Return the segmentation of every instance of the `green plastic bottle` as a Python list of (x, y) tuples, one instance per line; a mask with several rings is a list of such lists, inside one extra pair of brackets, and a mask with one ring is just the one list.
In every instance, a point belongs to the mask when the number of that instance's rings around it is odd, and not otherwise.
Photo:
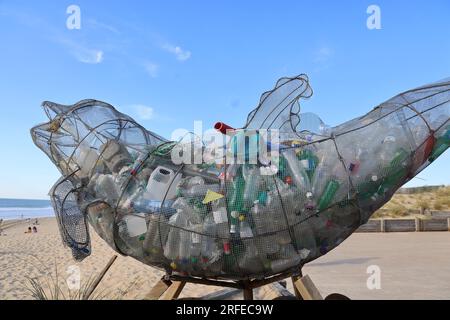
[(233, 211), (242, 212), (244, 208), (244, 198), (245, 180), (242, 175), (242, 170), (240, 169), (238, 173), (236, 175), (232, 184), (232, 189), (231, 196), (228, 203), (228, 211), (231, 212)]
[(447, 126), (446, 129), (445, 133), (437, 139), (433, 149), (429, 158), (429, 161), (432, 162), (435, 160), (447, 150), (450, 146), (450, 126)]
[(374, 175), (370, 176), (371, 175), (368, 175), (363, 183), (359, 184), (357, 187), (358, 198), (361, 200), (366, 200), (373, 197), (377, 192), (380, 186), (380, 184), (378, 181), (378, 177)]
[(303, 149), (297, 156), (298, 160), (301, 161), (305, 169), (310, 180), (312, 180), (313, 175), (319, 161), (318, 157), (309, 149)]
[(403, 165), (404, 161), (408, 158), (409, 154), (405, 149), (401, 148), (399, 148), (395, 153), (393, 158), (390, 163), (390, 167), (392, 168), (396, 168)]
[(331, 203), (334, 198), (336, 193), (340, 186), (339, 182), (335, 180), (330, 180), (327, 184), (324, 190), (322, 195), (319, 200), (317, 210), (321, 211), (327, 208)]

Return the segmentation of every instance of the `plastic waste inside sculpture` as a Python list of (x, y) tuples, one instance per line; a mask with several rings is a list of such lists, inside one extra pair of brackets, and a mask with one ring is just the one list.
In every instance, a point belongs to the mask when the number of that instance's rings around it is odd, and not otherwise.
[[(431, 163), (450, 146), (450, 79), (402, 93), (380, 105), (366, 115), (332, 128), (326, 126), (314, 114), (300, 114), (299, 100), (312, 95), (307, 76), (280, 79), (273, 90), (263, 94), (259, 104), (249, 115), (242, 132), (221, 123), (215, 125), (223, 134), (226, 152), (197, 164), (173, 163), (174, 150), (180, 151), (181, 142), (169, 141), (145, 129), (128, 116), (118, 112), (109, 104), (94, 100), (84, 100), (72, 106), (65, 106), (49, 102), (42, 103), (50, 121), (30, 130), (35, 144), (46, 153), (63, 174), (50, 193), (63, 241), (72, 251), (75, 258), (80, 261), (91, 253), (88, 223), (113, 249), (149, 265), (163, 269), (169, 273), (193, 277), (240, 280), (245, 279), (261, 279), (275, 274), (295, 272), (306, 263), (325, 254), (345, 240), (379, 208), (388, 201), (396, 190)], [(236, 155), (245, 158), (242, 164), (227, 158), (228, 152), (238, 149), (238, 136), (247, 135), (246, 141), (252, 141), (268, 150), (266, 156), (278, 154), (277, 167), (261, 155), (251, 164), (251, 151), (245, 144)], [(271, 130), (278, 133), (273, 142), (266, 133)], [(205, 141), (200, 151), (204, 152), (212, 146)]]

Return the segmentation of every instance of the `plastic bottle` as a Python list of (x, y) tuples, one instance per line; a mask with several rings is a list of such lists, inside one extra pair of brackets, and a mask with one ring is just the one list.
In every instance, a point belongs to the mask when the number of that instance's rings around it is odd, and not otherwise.
[(149, 180), (144, 197), (147, 199), (163, 201), (165, 199), (170, 200), (176, 198), (176, 188), (182, 177), (180, 173), (177, 174), (172, 170), (162, 166), (158, 166), (152, 173)]
[(113, 209), (107, 203), (101, 202), (90, 204), (87, 208), (87, 213), (91, 223), (94, 228), (101, 238), (105, 240), (111, 247), (115, 248), (114, 240), (113, 235), (113, 229), (114, 219), (115, 215)]
[(259, 168), (255, 166), (248, 169), (244, 165), (244, 171), (245, 185), (243, 197), (244, 203), (244, 208), (251, 208), (253, 202), (257, 199), (260, 189), (260, 185), (261, 179), (260, 172)]
[(147, 227), (144, 215), (125, 215), (118, 223), (118, 230), (119, 236), (125, 244), (127, 248), (121, 248), (121, 251), (128, 255), (139, 258), (143, 257), (143, 242), (145, 238), (145, 234), (147, 231)]
[(193, 177), (189, 177), (183, 178), (179, 185), (180, 188), (189, 189), (195, 186), (204, 185), (205, 185), (205, 179), (199, 176), (195, 176)]
[(181, 240), (180, 233), (181, 230), (180, 227), (184, 227), (187, 225), (187, 221), (179, 211), (177, 213), (170, 217), (169, 222), (170, 227), (169, 228), (168, 238), (164, 247), (164, 256), (173, 262), (177, 261), (179, 257), (180, 249), (179, 250)]
[(202, 237), (201, 233), (202, 233), (203, 226), (204, 225), (200, 224), (198, 225), (189, 227), (192, 231), (190, 235), (190, 240), (189, 257), (190, 263), (194, 265), (199, 263), (201, 261), (202, 245)]
[(82, 143), (79, 146), (79, 155), (76, 159), (77, 164), (80, 168), (80, 170), (77, 174), (78, 176), (83, 177), (89, 177), (92, 172), (92, 171), (96, 166), (97, 165), (99, 156), (95, 149), (92, 148)]
[(249, 275), (258, 275), (263, 272), (264, 268), (260, 255), (254, 240), (248, 240), (244, 242), (244, 247), (245, 247), (244, 251), (238, 260), (239, 270)]
[(430, 156), (429, 157), (429, 161), (432, 162), (445, 152), (450, 146), (450, 126), (448, 126), (444, 129), (444, 133), (440, 136), (437, 139), (433, 148)]
[(128, 151), (124, 145), (115, 140), (109, 140), (108, 142), (101, 146), (100, 150), (99, 150), (101, 157), (104, 161), (109, 169), (110, 169), (112, 173), (118, 173), (123, 166), (131, 164), (132, 160), (130, 155)]
[(131, 175), (135, 176), (138, 172), (142, 170), (144, 166), (144, 162), (149, 158), (149, 155), (151, 151), (150, 149), (148, 152), (144, 152), (139, 154), (139, 155), (131, 167), (131, 172), (130, 170)]
[[(182, 269), (187, 269), (188, 265), (190, 262), (190, 257), (192, 241), (192, 237), (193, 233), (189, 231), (182, 229), (179, 230), (180, 236), (179, 248), (178, 255), (178, 260)], [(184, 226), (185, 229), (188, 226)]]
[(235, 177), (232, 184), (232, 192), (230, 192), (231, 196), (228, 202), (228, 207), (231, 212), (235, 211), (240, 212), (242, 212), (244, 208), (244, 204), (243, 197), (245, 186), (245, 181), (240, 170)]
[(253, 237), (253, 233), (249, 223), (248, 222), (244, 215), (241, 215), (239, 219), (240, 221), (239, 230), (241, 239), (251, 238)]
[(131, 202), (130, 206), (135, 212), (150, 213), (155, 213), (162, 214), (166, 216), (170, 216), (176, 213), (176, 209), (172, 207), (174, 201), (165, 201), (165, 202), (154, 200), (148, 200), (142, 197), (139, 199)]
[(228, 238), (230, 235), (230, 233), (228, 221), (228, 214), (225, 206), (221, 207), (213, 208), (212, 217), (215, 225), (215, 229), (218, 237), (223, 238)]
[(224, 240), (223, 242), (222, 240), (223, 248), (223, 271), (231, 273), (235, 272), (237, 268), (237, 263), (236, 259), (233, 254), (230, 241), (226, 240)]
[(319, 160), (318, 158), (311, 149), (304, 148), (306, 149), (301, 150), (299, 154), (297, 156), (302, 165), (302, 167), (306, 169), (305, 170), (311, 182), (315, 170), (318, 164)]
[(302, 259), (306, 259), (309, 255), (314, 256), (317, 248), (316, 238), (313, 229), (308, 220), (303, 220), (293, 226), (293, 230), (295, 237), (295, 241), (296, 241), (295, 245), (297, 249), (300, 253)]
[(232, 211), (230, 215), (230, 230), (229, 232), (231, 237), (236, 238), (238, 237), (238, 231), (239, 219), (240, 213), (237, 211)]
[(181, 196), (189, 198), (204, 198), (206, 194), (209, 191), (207, 190), (212, 191), (217, 193), (220, 192), (220, 186), (217, 184), (197, 184), (199, 185), (194, 185), (186, 189), (179, 188), (178, 191), (178, 195)]
[(112, 206), (115, 205), (119, 197), (119, 193), (113, 176), (105, 174), (97, 174), (92, 178), (90, 183), (94, 184), (93, 188), (97, 198), (103, 199), (107, 202)]
[(168, 221), (166, 217), (162, 214), (155, 213), (147, 216), (148, 224), (148, 228), (143, 245), (144, 251), (148, 253), (151, 257), (158, 257), (162, 255), (163, 249), (165, 244), (166, 244), (169, 231)]
[(205, 219), (203, 225), (201, 245), (201, 259), (202, 265), (204, 270), (214, 273), (220, 272), (222, 269), (222, 265), (220, 261), (223, 253), (221, 249), (218, 245), (218, 241), (224, 241), (217, 239), (217, 225), (214, 220), (212, 213), (210, 213)]
[(274, 254), (280, 249), (275, 236), (269, 233), (274, 231), (273, 221), (271, 221), (268, 211), (265, 206), (261, 205), (258, 200), (256, 200), (251, 210), (251, 214), (255, 227), (255, 231), (254, 233), (256, 245), (258, 246), (258, 249), (261, 254)]
[(300, 264), (301, 259), (298, 255), (294, 258), (286, 259), (279, 259), (271, 261), (267, 264), (266, 263), (266, 268), (268, 268), (271, 272), (271, 273), (275, 274), (283, 272)]
[(320, 198), (319, 199), (317, 207), (318, 211), (322, 211), (330, 206), (334, 198), (336, 193), (340, 186), (340, 184), (337, 180), (331, 179), (327, 184)]
[(207, 205), (203, 204), (200, 200), (194, 200), (193, 203), (193, 210), (194, 214), (198, 217), (199, 220), (203, 221), (208, 211)]
[(202, 232), (203, 234), (201, 244), (201, 251), (202, 257), (207, 258), (208, 261), (210, 259), (209, 258), (213, 256), (213, 252), (215, 248), (214, 243), (215, 243), (215, 239), (217, 232), (217, 227), (213, 217), (213, 214), (209, 214), (205, 219), (203, 224), (202, 227)]
[(305, 169), (302, 164), (298, 159), (295, 153), (294, 149), (288, 149), (283, 152), (283, 155), (286, 160), (290, 175), (294, 183), (299, 190), (305, 193), (311, 190), (310, 181)]
[(177, 210), (178, 213), (182, 215), (186, 221), (186, 224), (194, 225), (199, 224), (201, 223), (202, 219), (203, 218), (194, 211), (194, 207), (188, 202), (186, 198), (177, 198), (177, 200), (172, 204), (172, 208)]

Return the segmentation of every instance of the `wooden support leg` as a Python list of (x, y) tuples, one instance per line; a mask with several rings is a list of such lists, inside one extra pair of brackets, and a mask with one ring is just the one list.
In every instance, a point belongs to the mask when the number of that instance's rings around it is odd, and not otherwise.
[(144, 298), (144, 300), (157, 300), (168, 290), (172, 283), (170, 280), (166, 280), (164, 277), (159, 281), (158, 281), (154, 287), (151, 290)]
[(162, 295), (159, 300), (173, 300), (178, 298), (181, 293), (181, 292), (186, 284), (186, 282), (184, 281), (174, 281), (170, 286)]
[(251, 286), (251, 282), (247, 280), (243, 281), (241, 283), (243, 290), (243, 296), (244, 300), (253, 300), (254, 298), (253, 291), (253, 287)]
[(299, 293), (303, 300), (323, 300), (323, 298), (318, 290), (308, 275), (307, 275), (298, 279), (293, 283), (295, 288), (297, 289)]
[(253, 289), (251, 288), (244, 288), (243, 290), (243, 294), (244, 300), (252, 300), (254, 299), (253, 294)]
[(294, 293), (297, 299), (302, 300), (303, 300), (303, 298), (300, 293), (295, 284), (300, 278), (299, 276), (292, 276), (291, 278), (294, 290)]

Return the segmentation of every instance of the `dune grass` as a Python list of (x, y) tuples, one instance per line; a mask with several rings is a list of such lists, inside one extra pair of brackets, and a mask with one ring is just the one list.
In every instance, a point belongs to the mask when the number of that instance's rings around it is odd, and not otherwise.
[(375, 218), (404, 217), (416, 215), (425, 215), (429, 210), (450, 211), (450, 186), (442, 187), (435, 190), (410, 194), (395, 194), (390, 201), (386, 204), (371, 217)]

